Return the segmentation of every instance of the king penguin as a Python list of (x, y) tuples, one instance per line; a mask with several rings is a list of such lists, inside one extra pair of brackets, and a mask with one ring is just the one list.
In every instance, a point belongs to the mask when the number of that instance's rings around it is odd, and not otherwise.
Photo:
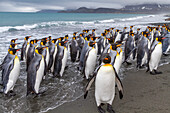
[(9, 52), (8, 61), (6, 61), (6, 62), (3, 66), (2, 74), (2, 78), (3, 90), (4, 94), (8, 94), (12, 96), (15, 95), (13, 91), (13, 89), (18, 78), (20, 73), (20, 62), (18, 56), (17, 57), (16, 52), (20, 50), (20, 49), (9, 48), (8, 51)]
[(79, 55), (78, 52), (79, 54), (78, 49), (78, 43), (76, 39), (76, 36), (73, 36), (71, 42), (70, 47), (70, 51), (71, 61), (74, 62), (78, 59)]
[(66, 45), (68, 44), (65, 44), (69, 41), (62, 41), (61, 43), (60, 41), (57, 47), (57, 54), (55, 58), (54, 67), (53, 76), (55, 76), (62, 77), (66, 66), (68, 54), (68, 51), (66, 47), (68, 47)]
[(112, 107), (112, 103), (114, 99), (115, 95), (115, 85), (116, 83), (119, 91), (119, 96), (121, 100), (123, 97), (123, 86), (114, 68), (110, 63), (111, 62), (111, 58), (107, 53), (103, 61), (104, 63), (104, 64), (99, 66), (94, 73), (93, 77), (92, 78), (89, 82), (86, 87), (86, 92), (85, 90), (84, 98), (86, 98), (91, 85), (95, 80), (95, 98), (97, 106), (99, 113), (105, 113), (105, 111), (101, 106), (106, 103), (107, 105), (107, 111), (110, 113), (115, 113)]
[(28, 43), (28, 39), (32, 36), (27, 36), (24, 38), (24, 42), (21, 49), (21, 60), (22, 62), (25, 58), (26, 60), (26, 51), (28, 47), (27, 45), (30, 45)]
[(43, 51), (46, 47), (37, 47), (35, 50), (35, 55), (30, 64), (28, 68), (27, 75), (27, 95), (32, 94), (39, 94), (39, 89), (42, 79), (44, 75), (45, 63), (44, 56), (42, 55)]
[(91, 41), (88, 43), (89, 48), (85, 56), (84, 66), (83, 70), (84, 69), (83, 71), (84, 75), (86, 78), (87, 79), (89, 79), (89, 77), (94, 71), (96, 65), (97, 59), (97, 51), (95, 47), (95, 42)]
[(151, 72), (149, 73), (153, 75), (158, 74), (162, 74), (162, 72), (159, 72), (157, 71), (158, 65), (162, 55), (162, 43), (161, 42), (163, 38), (161, 37), (157, 37), (154, 41), (152, 45), (149, 53), (148, 62), (148, 70), (146, 70)]

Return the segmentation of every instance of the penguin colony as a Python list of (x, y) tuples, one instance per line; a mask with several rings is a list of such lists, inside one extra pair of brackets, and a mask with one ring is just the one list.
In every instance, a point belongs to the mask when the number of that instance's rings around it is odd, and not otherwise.
[[(153, 75), (157, 74), (161, 74), (163, 72), (158, 71), (157, 68), (162, 55), (166, 55), (170, 48), (170, 27), (165, 24), (162, 26), (158, 25), (157, 27), (153, 27), (147, 26), (146, 30), (142, 31), (139, 27), (134, 33), (134, 26), (130, 26), (129, 32), (125, 26), (122, 31), (114, 28), (105, 29), (103, 33), (102, 32), (100, 36), (96, 36), (96, 29), (88, 30), (84, 30), (80, 33), (74, 32), (71, 38), (67, 35), (64, 37), (54, 39), (50, 36), (46, 38), (29, 40), (31, 36), (27, 36), (24, 38), (24, 42), (21, 49), (16, 48), (19, 43), (16, 43), (17, 38), (11, 40), (7, 55), (5, 57), (3, 62), (0, 66), (0, 68), (2, 71), (2, 77), (1, 84), (3, 87), (2, 93), (12, 96), (16, 94), (13, 91), (16, 82), (19, 77), (20, 73), (20, 61), (26, 61), (27, 81), (27, 95), (33, 94), (37, 95), (40, 94), (39, 89), (42, 81), (48, 73), (52, 73), (54, 77), (60, 77), (64, 76), (64, 71), (67, 64), (67, 60), (70, 53), (71, 61), (74, 62), (79, 62), (78, 70), (82, 73), (83, 77), (88, 80), (84, 96), (86, 98), (91, 85), (95, 81), (95, 97), (97, 106), (99, 113), (103, 113), (106, 111), (102, 107), (103, 104), (107, 104), (107, 112), (114, 113), (114, 111), (112, 108), (112, 103), (114, 99), (115, 95), (115, 86), (117, 86), (119, 93), (120, 100), (123, 98), (123, 86), (118, 76), (121, 65), (125, 63), (128, 65), (132, 64), (132, 62), (136, 61), (136, 68), (138, 69), (146, 67), (149, 72)], [(17, 51), (21, 51), (21, 55), (19, 60)], [(122, 52), (122, 46), (125, 49)]]

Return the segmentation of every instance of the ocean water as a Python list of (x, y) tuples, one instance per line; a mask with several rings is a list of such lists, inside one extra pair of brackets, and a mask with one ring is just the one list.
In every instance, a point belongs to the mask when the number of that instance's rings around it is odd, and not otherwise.
[[(114, 27), (118, 29), (121, 29), (126, 26), (127, 27), (131, 25), (135, 25), (133, 29), (142, 28), (143, 31), (149, 23), (160, 23), (165, 22), (165, 18), (163, 14), (159, 15), (132, 14), (90, 14), (58, 13), (0, 13), (0, 62), (1, 64), (7, 52), (9, 45), (9, 41), (13, 38), (18, 38), (17, 42), (22, 43), (24, 42), (24, 37), (31, 34), (32, 38), (31, 39), (37, 38), (38, 39), (49, 36), (52, 36), (52, 38), (57, 38), (61, 36), (65, 36), (67, 33), (71, 37), (73, 32), (80, 32), (84, 29), (91, 29), (95, 28), (98, 36), (107, 28)], [(62, 78), (52, 78), (52, 75), (48, 75), (45, 80), (41, 83), (40, 91), (45, 91), (43, 94), (35, 98), (30, 97), (26, 97), (26, 77), (27, 75), (25, 71), (25, 62), (21, 62), (21, 69), (20, 76), (14, 89), (17, 95), (13, 97), (8, 97), (0, 93), (0, 112), (46, 112), (50, 109), (53, 109), (63, 104), (63, 103), (73, 101), (80, 97), (83, 93), (85, 86), (87, 82), (83, 77), (77, 70), (78, 63), (70, 63), (70, 56), (68, 59), (68, 68), (66, 69)], [(126, 71), (130, 69), (134, 69), (135, 65), (129, 66), (123, 65), (119, 76), (123, 79), (127, 75), (124, 75), (124, 71)], [(168, 57), (163, 57), (161, 61), (161, 65), (169, 63)], [(19, 48), (22, 47), (20, 43)]]

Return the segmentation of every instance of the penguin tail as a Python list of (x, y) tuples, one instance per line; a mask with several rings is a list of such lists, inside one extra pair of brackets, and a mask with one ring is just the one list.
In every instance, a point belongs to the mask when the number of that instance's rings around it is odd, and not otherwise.
[(88, 91), (86, 91), (84, 95), (84, 98), (85, 100), (88, 94)]
[(119, 98), (122, 99), (123, 97), (123, 92), (121, 91), (119, 91)]

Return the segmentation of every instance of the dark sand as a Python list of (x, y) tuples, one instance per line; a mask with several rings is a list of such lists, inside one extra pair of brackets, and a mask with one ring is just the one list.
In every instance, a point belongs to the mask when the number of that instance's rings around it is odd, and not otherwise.
[[(159, 67), (159, 68), (163, 73), (164, 74), (156, 75), (149, 75), (151, 74), (145, 72), (145, 70), (140, 70), (138, 71), (130, 70), (124, 74), (126, 74), (126, 78), (124, 78), (122, 82), (124, 86), (124, 97), (121, 101), (119, 98), (118, 91), (116, 91), (117, 93), (113, 102), (113, 109), (114, 109), (116, 113), (170, 113), (170, 64)], [(78, 99), (75, 101), (68, 103), (66, 103), (60, 106), (53, 110), (48, 111), (48, 112), (53, 113), (98, 113), (95, 101), (94, 94), (94, 84), (87, 97), (87, 99), (84, 99), (83, 96)], [(102, 107), (104, 107), (104, 109), (106, 109), (106, 105)]]

